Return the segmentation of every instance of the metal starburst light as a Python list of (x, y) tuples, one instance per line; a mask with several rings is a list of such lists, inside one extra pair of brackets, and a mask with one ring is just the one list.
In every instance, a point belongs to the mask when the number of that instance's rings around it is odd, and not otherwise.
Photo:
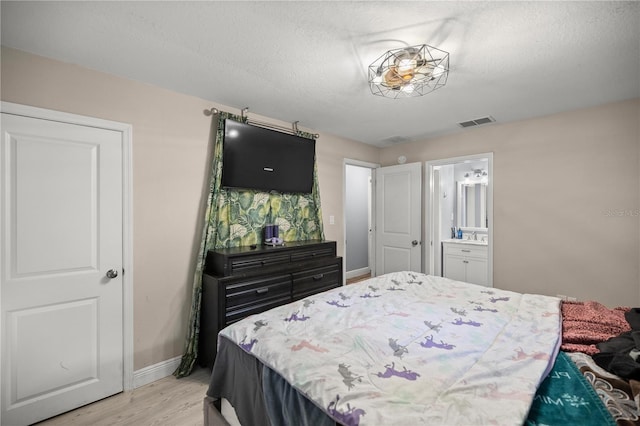
[(387, 51), (369, 66), (369, 82), (372, 93), (379, 96), (394, 98), (423, 96), (445, 85), (449, 71), (449, 53), (439, 49), (424, 44)]

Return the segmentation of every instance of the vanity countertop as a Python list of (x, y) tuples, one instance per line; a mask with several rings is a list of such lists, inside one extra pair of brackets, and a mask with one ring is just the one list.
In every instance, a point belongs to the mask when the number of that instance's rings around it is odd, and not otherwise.
[(441, 241), (444, 243), (448, 243), (467, 244), (476, 245), (487, 246), (489, 242), (485, 241), (478, 240), (460, 239), (449, 239)]

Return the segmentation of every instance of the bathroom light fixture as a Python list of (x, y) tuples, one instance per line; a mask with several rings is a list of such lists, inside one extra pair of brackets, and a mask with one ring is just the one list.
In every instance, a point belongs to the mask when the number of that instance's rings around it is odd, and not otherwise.
[(488, 181), (488, 174), (486, 170), (482, 169), (474, 169), (466, 173), (462, 176), (465, 178), (465, 183), (469, 183), (472, 181), (476, 182), (479, 181), (485, 183)]
[(449, 53), (431, 46), (424, 44), (387, 51), (369, 66), (369, 82), (371, 91), (375, 95), (394, 98), (423, 96), (445, 85), (448, 77), (449, 67)]

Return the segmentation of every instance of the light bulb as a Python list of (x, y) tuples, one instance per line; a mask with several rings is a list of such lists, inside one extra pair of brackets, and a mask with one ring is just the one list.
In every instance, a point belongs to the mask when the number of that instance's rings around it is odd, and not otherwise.
[(408, 93), (412, 93), (414, 90), (414, 85), (412, 84), (405, 84), (401, 89), (403, 92)]
[(401, 59), (398, 63), (398, 74), (402, 76), (406, 74), (413, 73), (414, 70), (417, 64), (415, 60), (416, 59)]

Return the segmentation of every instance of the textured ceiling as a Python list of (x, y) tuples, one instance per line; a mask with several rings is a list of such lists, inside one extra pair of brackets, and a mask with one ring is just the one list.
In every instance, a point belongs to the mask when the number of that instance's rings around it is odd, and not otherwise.
[[(288, 122), (299, 121), (300, 126), (379, 146), (464, 131), (457, 123), (490, 115), (501, 123), (640, 96), (640, 2), (341, 2), (337, 1), (261, 2), (172, 2), (117, 2), (77, 1), (15, 2), (1, 1), (1, 40), (3, 45), (174, 90), (237, 108), (249, 107), (251, 112)], [(451, 71), (445, 87), (422, 97), (392, 100), (371, 95), (367, 82), (367, 66), (387, 50), (425, 43), (450, 52)]]

